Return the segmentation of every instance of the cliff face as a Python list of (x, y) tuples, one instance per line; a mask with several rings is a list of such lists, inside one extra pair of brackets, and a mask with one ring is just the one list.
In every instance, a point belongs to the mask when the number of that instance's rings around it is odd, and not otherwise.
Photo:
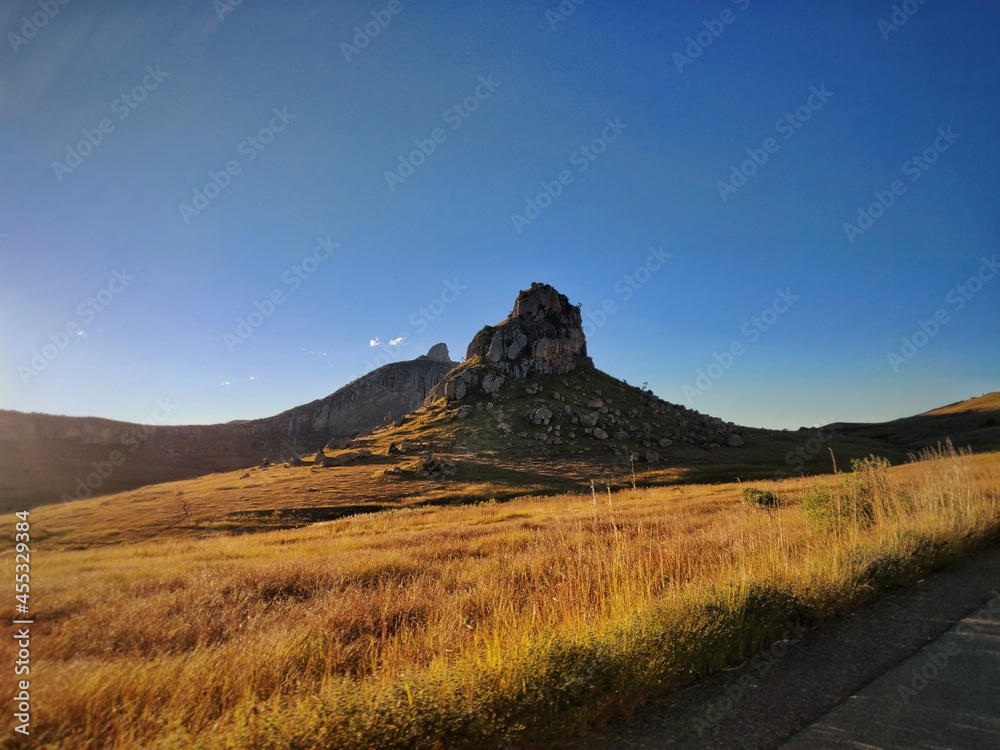
[(286, 437), (327, 437), (352, 436), (383, 424), (389, 414), (396, 419), (420, 406), (429, 391), (455, 366), (454, 362), (423, 357), (410, 361), (387, 364), (345, 386), (327, 397), (268, 418), (240, 425), (252, 435)]
[[(0, 410), (0, 510), (129, 489), (146, 484), (253, 465), (265, 457), (279, 461), (317, 449), (332, 438), (351, 437), (384, 424), (390, 412), (395, 420), (419, 406), (429, 391), (454, 367), (445, 345), (437, 344), (429, 353), (414, 360), (387, 364), (346, 385), (329, 396), (267, 418), (213, 425), (152, 426), (85, 417), (71, 417)], [(110, 470), (111, 461), (121, 457), (125, 459)], [(91, 477), (90, 487), (79, 481)]]

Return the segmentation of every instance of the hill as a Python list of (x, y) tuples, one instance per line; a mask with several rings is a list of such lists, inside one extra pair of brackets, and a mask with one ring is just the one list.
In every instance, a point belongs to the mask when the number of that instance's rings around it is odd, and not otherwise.
[[(387, 364), (355, 380), (326, 397), (267, 418), (235, 421), (224, 424), (175, 426), (135, 424), (88, 417), (71, 417), (0, 410), (0, 511), (29, 508), (66, 499), (78, 499), (164, 482), (257, 465), (265, 458), (285, 460), (309, 450), (314, 451), (334, 438), (350, 438), (383, 424), (388, 414), (401, 415), (420, 405), (431, 388), (454, 367), (445, 344), (437, 344), (427, 354), (413, 360)], [(163, 404), (159, 407), (168, 415), (170, 404)]]
[(915, 452), (926, 446), (949, 440), (957, 446), (968, 447), (978, 452), (1000, 450), (1000, 391), (945, 406), (920, 414), (887, 422), (871, 424), (845, 423), (828, 426), (831, 432), (843, 436), (859, 437), (880, 441), (897, 450)]
[[(234, 533), (300, 526), (350, 515), (425, 505), (456, 504), (588, 490), (593, 482), (610, 488), (760, 478), (777, 480), (787, 475), (830, 471), (830, 448), (844, 465), (876, 451), (898, 462), (906, 455), (867, 438), (830, 435), (822, 430), (776, 431), (743, 427), (668, 402), (597, 369), (587, 354), (578, 308), (550, 286), (537, 284), (519, 294), (511, 314), (500, 324), (483, 328), (470, 343), (466, 358), (430, 390), (423, 405), (391, 424), (378, 428), (326, 453), (297, 456), (285, 465), (229, 471), (186, 482), (174, 482), (47, 510), (39, 514), (47, 543), (86, 543), (109, 533), (114, 540), (130, 540), (166, 534)], [(89, 521), (81, 527), (81, 512)]]

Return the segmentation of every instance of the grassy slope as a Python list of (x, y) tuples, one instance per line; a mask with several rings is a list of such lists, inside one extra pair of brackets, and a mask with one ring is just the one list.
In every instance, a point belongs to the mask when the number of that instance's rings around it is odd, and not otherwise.
[(1000, 451), (1000, 392), (982, 396), (942, 407), (919, 415), (877, 424), (846, 424), (837, 426), (833, 431), (838, 435), (859, 437), (882, 442), (901, 451), (915, 451), (949, 437), (958, 446), (970, 446), (977, 451)]
[(990, 412), (1000, 412), (1000, 392), (993, 392), (984, 395), (938, 408), (927, 412), (923, 416), (935, 416), (951, 414), (975, 412), (977, 413)]
[[(785, 507), (769, 513), (742, 505), (739, 485), (681, 486), (359, 515), (305, 528), (241, 536), (174, 537), (61, 551), (41, 541), (33, 570), (35, 743), (101, 747), (486, 747), (503, 738), (550, 736), (630, 713), (641, 701), (753, 654), (780, 636), (791, 619), (811, 623), (858, 606), (883, 587), (904, 583), (996, 536), (1000, 523), (1000, 456), (992, 454), (900, 466), (871, 486), (879, 513), (876, 527), (812, 531), (797, 502), (810, 486), (838, 483), (833, 476), (766, 484), (786, 498)], [(0, 659), (13, 660), (10, 640), (0, 643)], [(5, 556), (2, 575), (9, 577), (12, 558)]]
[[(32, 511), (37, 535), (48, 546), (107, 544), (157, 537), (249, 532), (306, 525), (310, 523), (379, 510), (584, 491), (592, 481), (618, 489), (634, 482), (639, 486), (771, 478), (800, 467), (808, 474), (831, 470), (830, 447), (845, 468), (851, 459), (877, 452), (898, 461), (906, 456), (870, 439), (839, 436), (816, 430), (782, 432), (737, 428), (746, 441), (745, 446), (708, 448), (678, 440), (669, 448), (654, 447), (662, 459), (656, 464), (628, 462), (628, 453), (648, 450), (641, 439), (599, 441), (577, 430), (577, 440), (571, 440), (566, 405), (576, 414), (592, 411), (582, 406), (598, 391), (622, 414), (642, 410), (665, 435), (698, 435), (691, 419), (665, 407), (666, 414), (649, 416), (647, 395), (599, 371), (574, 374), (566, 388), (562, 378), (539, 378), (543, 391), (535, 395), (526, 394), (523, 384), (508, 383), (489, 411), (484, 401), (464, 418), (457, 416), (464, 403), (436, 403), (408, 415), (400, 426), (381, 430), (357, 442), (376, 455), (354, 464), (332, 468), (275, 466), (224, 472), (196, 479), (169, 482), (79, 502), (41, 507)], [(459, 463), (456, 478), (445, 481), (384, 477), (383, 470), (413, 460), (413, 456), (388, 456), (389, 444), (417, 440), (426, 446), (420, 451), (453, 458)], [(540, 403), (552, 404), (563, 413), (563, 445), (543, 445), (533, 438), (538, 429), (526, 416)], [(512, 425), (513, 433), (505, 437), (496, 427), (501, 419)], [(567, 399), (562, 403), (550, 399), (557, 390)]]

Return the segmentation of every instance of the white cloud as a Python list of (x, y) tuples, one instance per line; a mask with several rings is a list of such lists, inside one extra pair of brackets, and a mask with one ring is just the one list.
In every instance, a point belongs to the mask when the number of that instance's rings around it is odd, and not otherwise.
[(227, 386), (231, 385), (231, 382), (229, 381), (225, 381), (220, 384), (222, 386)]
[(392, 346), (397, 346), (404, 342), (406, 337), (402, 336), (397, 338), (390, 340), (389, 344)]
[(370, 340), (370, 347), (376, 347), (380, 345), (381, 345), (381, 341), (380, 337), (376, 337)]
[(250, 376), (248, 380), (255, 381), (258, 379), (257, 376)]

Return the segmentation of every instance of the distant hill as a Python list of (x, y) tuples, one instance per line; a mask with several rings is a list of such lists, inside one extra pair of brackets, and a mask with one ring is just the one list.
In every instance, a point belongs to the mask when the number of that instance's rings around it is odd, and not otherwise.
[(883, 423), (843, 423), (829, 426), (828, 429), (842, 435), (862, 437), (882, 441), (900, 450), (917, 451), (922, 448), (949, 439), (958, 447), (969, 447), (978, 452), (1000, 450), (1000, 392), (994, 392), (945, 406), (920, 414)]
[(955, 414), (993, 412), (1000, 412), (1000, 391), (998, 391), (945, 406), (926, 412), (922, 416), (937, 416)]
[(326, 397), (267, 418), (233, 421), (225, 424), (178, 426), (148, 426), (90, 417), (71, 417), (0, 410), (0, 511), (29, 508), (36, 505), (130, 489), (144, 485), (257, 465), (262, 459), (283, 460), (320, 448), (332, 438), (353, 437), (384, 424), (389, 413), (396, 419), (421, 404), (428, 392), (455, 366), (444, 344), (437, 344), (427, 354), (412, 360), (387, 364), (359, 378)]

